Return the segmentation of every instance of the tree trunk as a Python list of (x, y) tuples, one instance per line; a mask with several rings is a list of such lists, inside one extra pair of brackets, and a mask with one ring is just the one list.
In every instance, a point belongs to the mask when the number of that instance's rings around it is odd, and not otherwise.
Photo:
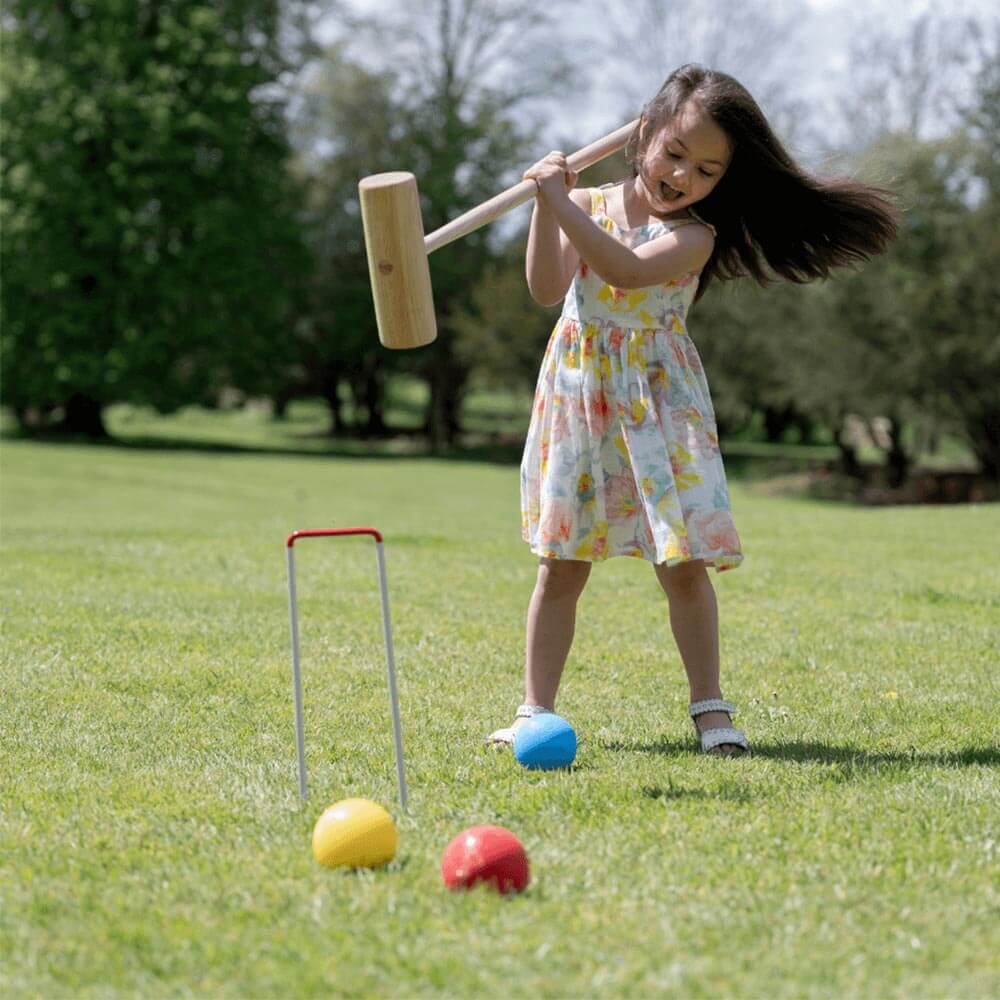
[(56, 429), (64, 433), (84, 435), (94, 440), (107, 439), (109, 435), (103, 421), (103, 412), (104, 404), (83, 393), (73, 393), (65, 403), (65, 415)]
[(432, 370), (430, 377), (430, 397), (425, 428), (432, 451), (437, 452), (455, 444), (461, 431), (460, 414), (465, 378), (465, 374), (458, 369), (452, 369), (444, 364), (440, 364)]
[(800, 413), (796, 413), (793, 423), (799, 431), (800, 437), (800, 444), (805, 445), (812, 443), (815, 432), (815, 428), (811, 418)]
[(430, 392), (425, 427), (431, 451), (437, 453), (443, 451), (448, 443), (448, 437), (443, 402), (443, 391), (439, 370), (434, 368), (429, 379)]
[(900, 488), (905, 482), (908, 477), (911, 464), (911, 460), (903, 445), (902, 436), (902, 425), (896, 416), (890, 416), (889, 425), (890, 448), (887, 454), (888, 482), (890, 488)]
[(1000, 482), (1000, 411), (986, 414), (978, 426), (974, 428), (968, 428), (976, 433), (972, 438), (973, 451), (980, 465), (983, 475), (996, 482)]
[(841, 415), (839, 422), (839, 429), (835, 437), (840, 453), (840, 468), (843, 473), (853, 478), (860, 479), (864, 476), (857, 454), (856, 445), (846, 436), (845, 416)]
[[(327, 364), (323, 366), (320, 378), (320, 392), (328, 406), (330, 418), (330, 424), (327, 432), (329, 436), (338, 436), (344, 428), (344, 422), (339, 393), (339, 387), (342, 373), (339, 365)], [(357, 399), (357, 394), (355, 390), (355, 399)]]
[(448, 432), (448, 438), (450, 443), (456, 442), (462, 430), (461, 423), (461, 411), (464, 394), (464, 377), (460, 380), (450, 379), (447, 384), (447, 391), (445, 401), (445, 419)]
[(271, 399), (272, 407), (272, 414), (275, 419), (284, 420), (287, 416), (287, 409), (290, 402), (295, 397), (295, 391), (293, 387), (289, 386), (285, 386), (274, 394)]
[(385, 435), (386, 428), (384, 420), (385, 380), (385, 374), (379, 361), (376, 357), (368, 369), (364, 384), (365, 402), (368, 413), (366, 432), (370, 437), (381, 437)]
[(765, 431), (768, 442), (780, 443), (788, 427), (792, 426), (795, 418), (793, 409), (790, 405), (779, 408), (773, 407), (764, 407), (763, 412)]

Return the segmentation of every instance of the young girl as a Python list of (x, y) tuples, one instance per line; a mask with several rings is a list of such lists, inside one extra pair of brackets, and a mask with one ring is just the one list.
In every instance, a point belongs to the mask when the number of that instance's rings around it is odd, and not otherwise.
[(688, 677), (691, 715), (703, 751), (730, 755), (750, 752), (746, 734), (732, 727), (733, 705), (721, 698), (717, 603), (706, 566), (720, 572), (737, 567), (744, 557), (732, 516), (711, 398), (697, 350), (687, 332), (686, 315), (714, 278), (751, 277), (764, 286), (776, 275), (800, 283), (828, 276), (833, 267), (863, 260), (883, 250), (897, 232), (889, 192), (850, 180), (811, 177), (791, 160), (750, 94), (732, 76), (687, 64), (672, 73), (644, 111), (625, 151), (633, 177), (621, 183), (578, 192), (562, 152), (551, 153), (523, 174), (538, 185), (526, 256), (527, 280), (533, 299), (546, 306), (565, 300), (542, 363), (521, 470), (523, 536), (541, 562), (528, 613), (525, 698), (512, 726), (493, 733), (489, 741), (508, 746), (522, 720), (552, 710), (574, 632), (576, 605), (594, 563), (617, 555), (648, 559), (669, 602), (670, 624)]

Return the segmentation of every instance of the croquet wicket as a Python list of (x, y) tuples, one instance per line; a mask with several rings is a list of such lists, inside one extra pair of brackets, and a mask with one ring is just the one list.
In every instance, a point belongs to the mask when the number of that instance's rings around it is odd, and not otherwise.
[(294, 531), (288, 537), (286, 543), (289, 590), (289, 608), (292, 646), (293, 680), (300, 798), (307, 799), (307, 783), (305, 759), (303, 711), (294, 555), (294, 545), (297, 540), (310, 537), (369, 535), (375, 540), (381, 599), (384, 638), (386, 651), (387, 674), (391, 706), (400, 802), (403, 809), (407, 808), (407, 797), (399, 710), (395, 674), (388, 595), (382, 534), (370, 526), (338, 529), (318, 529)]

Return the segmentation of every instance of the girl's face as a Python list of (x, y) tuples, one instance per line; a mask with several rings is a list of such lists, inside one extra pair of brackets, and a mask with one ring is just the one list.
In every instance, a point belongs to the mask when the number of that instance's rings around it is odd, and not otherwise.
[(691, 100), (687, 102), (675, 120), (664, 125), (650, 140), (642, 157), (635, 189), (648, 203), (655, 215), (674, 213), (696, 203), (707, 196), (719, 182), (732, 158), (731, 144), (725, 132)]

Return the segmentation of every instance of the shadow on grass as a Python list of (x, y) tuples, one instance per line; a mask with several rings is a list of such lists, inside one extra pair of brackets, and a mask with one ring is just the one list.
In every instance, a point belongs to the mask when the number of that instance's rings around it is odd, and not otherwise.
[(125, 451), (152, 451), (310, 458), (338, 458), (384, 460), (434, 459), (461, 462), (474, 462), (505, 465), (519, 465), (524, 442), (495, 441), (481, 435), (469, 435), (466, 443), (435, 450), (420, 436), (403, 434), (385, 438), (338, 437), (316, 432), (305, 432), (297, 436), (303, 441), (320, 442), (310, 445), (285, 444), (273, 446), (205, 439), (147, 435), (123, 437), (90, 438), (84, 435), (45, 433), (22, 434), (15, 431), (5, 431), (0, 436), (3, 441), (20, 441), (57, 446), (83, 446)]
[[(381, 437), (336, 436), (320, 431), (284, 432), (285, 442), (268, 445), (203, 438), (148, 434), (100, 438), (46, 431), (27, 433), (7, 428), (0, 435), (2, 441), (25, 441), (56, 446), (79, 445), (127, 451), (180, 452), (216, 454), (385, 460), (435, 459), (456, 462), (471, 462), (511, 466), (520, 465), (525, 436), (502, 432), (465, 433), (458, 444), (434, 450), (420, 431), (398, 430)], [(762, 448), (735, 442), (722, 446), (728, 479), (754, 481), (817, 468), (829, 457), (816, 447), (773, 446), (768, 453)]]
[(710, 792), (700, 788), (691, 788), (676, 786), (669, 781), (667, 787), (657, 786), (643, 786), (641, 790), (642, 797), (654, 800), (705, 799), (734, 801), (743, 803), (751, 801), (753, 797), (746, 788), (735, 786), (731, 787), (727, 786)]
[(384, 875), (403, 871), (410, 866), (410, 856), (394, 857), (391, 861), (374, 867), (361, 866), (357, 867), (338, 867), (336, 877), (346, 881), (352, 880), (358, 882), (369, 883)]
[[(853, 747), (840, 747), (814, 742), (793, 741), (771, 744), (752, 742), (752, 757), (804, 763), (818, 763), (830, 765), (842, 765), (838, 768), (840, 780), (846, 780), (885, 768), (935, 766), (956, 767), (1000, 765), (1000, 747), (976, 748), (966, 747), (948, 751), (926, 753), (915, 749), (893, 752), (867, 751)], [(602, 741), (601, 747), (614, 752), (648, 753), (666, 756), (700, 755), (701, 751), (692, 740), (663, 739), (653, 742)]]
[(749, 482), (754, 482), (814, 472), (825, 467), (837, 457), (830, 449), (812, 446), (781, 445), (757, 446), (740, 442), (730, 442), (722, 441), (722, 455), (728, 479)]

